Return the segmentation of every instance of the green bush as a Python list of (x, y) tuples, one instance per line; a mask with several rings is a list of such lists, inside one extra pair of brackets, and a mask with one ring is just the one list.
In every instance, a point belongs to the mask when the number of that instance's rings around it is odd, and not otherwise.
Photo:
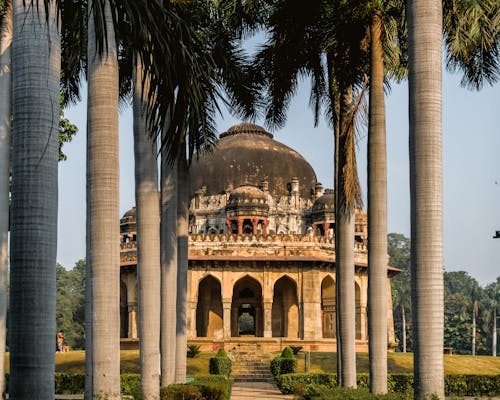
[(139, 399), (141, 394), (140, 383), (140, 374), (130, 373), (126, 373), (120, 375), (121, 385), (121, 393), (124, 395), (131, 395), (135, 399)]
[(210, 374), (215, 375), (223, 375), (229, 377), (231, 373), (232, 366), (232, 362), (227, 355), (223, 348), (220, 348), (215, 357), (210, 358), (209, 363), (209, 370)]
[(54, 378), (55, 382), (55, 393), (60, 394), (79, 394), (84, 392), (85, 384), (85, 374), (79, 373), (56, 373)]
[(160, 400), (203, 400), (203, 398), (199, 387), (192, 384), (173, 384), (166, 387), (160, 387)]
[(216, 357), (221, 357), (226, 358), (228, 357), (226, 351), (225, 352), (224, 348), (219, 348), (219, 349), (216, 354)]
[(486, 396), (491, 397), (496, 396), (500, 396), (500, 374), (492, 375), (476, 375), (470, 374), (464, 375), (455, 374), (453, 375), (445, 375), (445, 394), (452, 394), (458, 396)]
[(277, 357), (271, 360), (270, 369), (275, 379), (281, 375), (285, 374), (296, 373), (297, 360), (293, 356), (292, 352), (292, 358)]
[(289, 347), (286, 347), (282, 352), (281, 357), (284, 358), (292, 359), (295, 358), (293, 350)]
[[(445, 375), (445, 394), (448, 396), (500, 396), (500, 374), (495, 375)], [(283, 393), (305, 392), (307, 385), (314, 385), (309, 390), (313, 390), (315, 386), (323, 386), (333, 388), (337, 386), (337, 379), (336, 374), (282, 374), (276, 377), (277, 385)], [(388, 392), (401, 395), (413, 392), (413, 374), (388, 374)], [(358, 388), (366, 389), (369, 388), (369, 375), (365, 373), (357, 374), (357, 382)], [(329, 399), (334, 397), (326, 397)]]
[(302, 350), (303, 346), (290, 346), (291, 350), (292, 350), (294, 355), (296, 355)]
[(194, 358), (197, 356), (201, 353), (200, 346), (201, 345), (188, 344), (187, 347), (187, 357), (190, 358)]
[(191, 384), (175, 384), (160, 388), (160, 400), (230, 400), (231, 390), (231, 385), (229, 380), (225, 376), (206, 375), (197, 377)]

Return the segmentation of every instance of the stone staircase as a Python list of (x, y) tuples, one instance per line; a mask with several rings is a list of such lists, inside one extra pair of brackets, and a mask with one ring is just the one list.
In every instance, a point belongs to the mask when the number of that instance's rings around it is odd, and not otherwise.
[(232, 359), (232, 365), (231, 380), (235, 382), (267, 382), (273, 379), (273, 377), (270, 371), (270, 362), (273, 357), (269, 352), (262, 351), (258, 345), (254, 343), (243, 343), (238, 345), (233, 349), (228, 352), (228, 356)]

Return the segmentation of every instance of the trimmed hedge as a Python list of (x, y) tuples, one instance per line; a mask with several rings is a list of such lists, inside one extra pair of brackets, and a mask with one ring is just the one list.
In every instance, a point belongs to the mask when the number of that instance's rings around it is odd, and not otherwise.
[[(492, 375), (445, 375), (445, 394), (448, 396), (452, 395), (457, 396), (500, 396), (500, 374)], [(337, 387), (337, 378), (336, 374), (329, 374), (323, 373), (317, 374), (311, 373), (309, 374), (285, 374), (276, 378), (277, 384), (282, 393), (294, 393), (297, 389), (302, 389), (308, 385), (320, 385), (332, 388)], [(388, 390), (392, 393), (407, 393), (413, 391), (413, 374), (388, 374)], [(369, 374), (363, 373), (357, 375), (357, 383), (359, 388), (369, 388)]]
[[(56, 372), (54, 377), (55, 383), (55, 394), (80, 394), (84, 393), (85, 387), (85, 374), (81, 373), (64, 373)], [(121, 374), (121, 393), (127, 395), (138, 396), (140, 392), (140, 374)], [(6, 374), (6, 391), (8, 391), (9, 374)]]
[(280, 357), (277, 357), (271, 360), (270, 367), (271, 372), (276, 380), (280, 375), (294, 373), (296, 372), (297, 362), (293, 351), (291, 347), (286, 347), (282, 352)]
[(195, 379), (192, 383), (186, 384), (175, 384), (160, 388), (160, 400), (230, 400), (231, 392), (231, 385), (229, 380), (225, 376), (217, 375), (206, 375), (195, 378)]
[(232, 362), (227, 355), (224, 349), (220, 348), (215, 357), (210, 358), (209, 363), (209, 370), (210, 374), (215, 375), (223, 375), (229, 377), (231, 373), (232, 367)]

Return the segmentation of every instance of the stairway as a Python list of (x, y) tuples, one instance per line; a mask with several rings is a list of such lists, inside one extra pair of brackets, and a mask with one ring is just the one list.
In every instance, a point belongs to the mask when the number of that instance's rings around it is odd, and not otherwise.
[(232, 359), (232, 365), (231, 380), (234, 382), (267, 382), (273, 379), (273, 377), (270, 371), (270, 362), (273, 357), (269, 352), (262, 351), (257, 343), (242, 343), (237, 346), (228, 352), (228, 356)]

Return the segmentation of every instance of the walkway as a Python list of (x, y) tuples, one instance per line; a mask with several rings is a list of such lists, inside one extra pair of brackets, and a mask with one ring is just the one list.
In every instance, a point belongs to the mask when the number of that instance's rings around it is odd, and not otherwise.
[(292, 395), (285, 395), (280, 393), (276, 386), (270, 383), (264, 382), (237, 382), (233, 384), (232, 389), (231, 400), (245, 400), (262, 399), (269, 400), (288, 399), (292, 399), (295, 397)]

